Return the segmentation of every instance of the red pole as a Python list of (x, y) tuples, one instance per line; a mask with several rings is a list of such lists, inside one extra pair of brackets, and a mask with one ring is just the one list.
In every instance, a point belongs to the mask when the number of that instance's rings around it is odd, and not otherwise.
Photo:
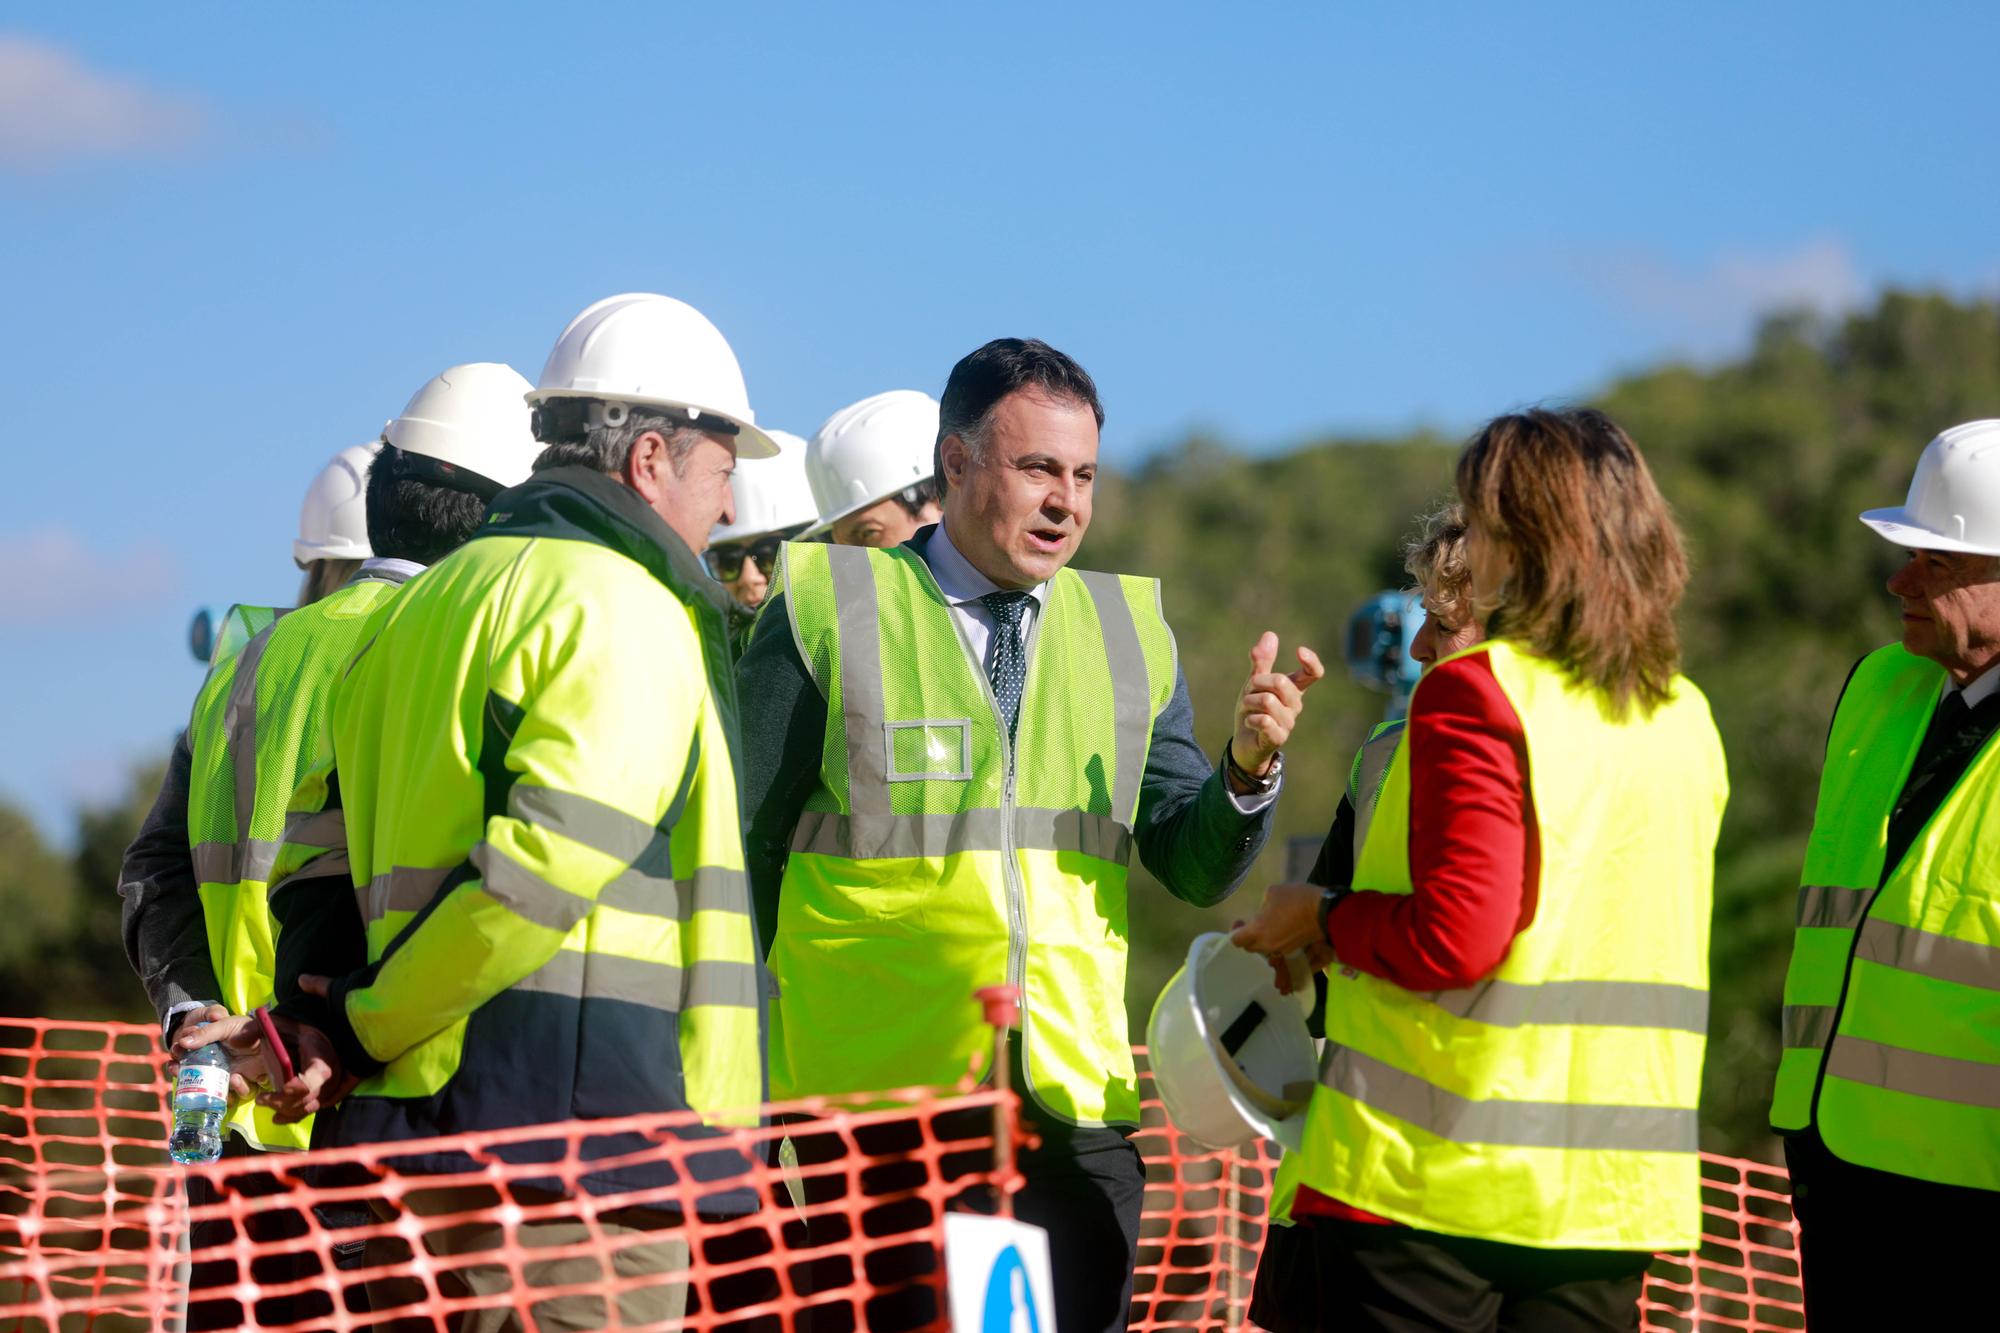
[(1020, 990), (1004, 984), (980, 988), (975, 997), (981, 1002), (985, 1021), (994, 1031), (994, 1050), (991, 1075), (995, 1089), (1003, 1095), (994, 1108), (994, 1138), (997, 1168), (1001, 1183), (999, 1194), (999, 1215), (1011, 1217), (1015, 1168), (1014, 1157), (1014, 1100), (1006, 1095), (1010, 1092), (1010, 1062), (1008, 1058), (1008, 1033), (1018, 1022)]

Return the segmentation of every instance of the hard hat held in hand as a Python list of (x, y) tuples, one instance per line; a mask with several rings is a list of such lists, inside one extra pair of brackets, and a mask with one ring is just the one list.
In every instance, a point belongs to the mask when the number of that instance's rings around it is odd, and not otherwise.
[(1148, 1025), (1148, 1042), (1153, 1075), (1175, 1128), (1213, 1151), (1239, 1148), (1262, 1136), (1294, 1151), (1302, 1146), (1306, 1111), (1317, 1076), (1317, 1053), (1306, 1023), (1313, 1003), (1313, 987), (1302, 984), (1289, 996), (1280, 993), (1267, 958), (1235, 948), (1223, 933), (1209, 932), (1193, 941), (1184, 965), (1159, 995)]
[(1891, 542), (1903, 548), (2000, 555), (2000, 420), (1985, 419), (1954, 426), (1932, 440), (1921, 456), (1902, 507), (1868, 510), (1860, 516), (1862, 522)]
[(894, 390), (867, 397), (834, 413), (815, 432), (806, 451), (806, 472), (820, 517), (815, 532), (932, 476), (941, 405), (918, 390)]
[(776, 456), (778, 446), (756, 426), (739, 363), (727, 340), (705, 316), (687, 304), (662, 295), (635, 292), (606, 298), (589, 306), (572, 321), (555, 344), (528, 401), (537, 406), (561, 399), (597, 400), (612, 405), (658, 408), (687, 415), (692, 425), (733, 435), (738, 460)]
[[(441, 463), (491, 483), (493, 492), (526, 482), (543, 447), (533, 436), (526, 397), (532, 386), (512, 367), (497, 363), (469, 363), (451, 367), (421, 386), (398, 417), (386, 424), (383, 438), (396, 449)], [(485, 494), (487, 489), (473, 484), (463, 488)]]
[(739, 461), (731, 480), (736, 522), (715, 527), (710, 534), (709, 545), (750, 539), (812, 523), (818, 514), (805, 471), (806, 440), (784, 431), (771, 430), (765, 433), (779, 446), (779, 453), (771, 458)]
[(301, 566), (320, 559), (366, 560), (372, 553), (367, 533), (365, 495), (367, 472), (380, 446), (379, 441), (342, 449), (324, 466), (311, 483), (302, 505), (298, 535), (294, 543), (294, 557)]

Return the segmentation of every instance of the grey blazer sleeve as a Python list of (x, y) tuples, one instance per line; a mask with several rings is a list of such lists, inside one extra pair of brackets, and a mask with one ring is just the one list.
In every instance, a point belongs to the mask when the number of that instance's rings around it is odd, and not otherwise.
[(187, 816), (191, 768), (191, 751), (185, 731), (176, 742), (160, 792), (122, 862), (119, 885), (122, 934), (127, 955), (163, 1023), (176, 1003), (218, 1001), (222, 992), (211, 963), (208, 936), (188, 839)]
[(743, 760), (742, 783), (746, 863), (760, 944), (767, 955), (775, 932), (781, 884), (794, 830), (817, 780), (821, 764), (827, 705), (797, 650), (782, 593), (763, 608), (736, 672)]
[(1155, 721), (1135, 829), (1140, 861), (1173, 895), (1196, 906), (1210, 906), (1228, 897), (1248, 874), (1268, 838), (1276, 805), (1275, 800), (1254, 815), (1242, 815), (1230, 798), (1218, 763), (1208, 759), (1195, 739), (1193, 709), (1185, 678), (1177, 671), (1174, 693)]

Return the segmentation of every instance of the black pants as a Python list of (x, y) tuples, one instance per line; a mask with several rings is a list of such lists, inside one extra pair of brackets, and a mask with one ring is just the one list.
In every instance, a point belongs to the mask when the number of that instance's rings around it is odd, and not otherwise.
[(1994, 1240), (2000, 1233), (2000, 1192), (1934, 1183), (1857, 1165), (1832, 1156), (1815, 1131), (1786, 1137), (1786, 1160), (1792, 1179), (1794, 1211), (1801, 1225), (1801, 1252), (1808, 1327), (1815, 1333), (1837, 1333), (1846, 1329), (1977, 1327), (1991, 1324)]
[(1637, 1303), (1651, 1254), (1619, 1251), (1545, 1250), (1442, 1235), (1403, 1227), (1321, 1218), (1301, 1219), (1289, 1244), (1309, 1244), (1311, 1253), (1291, 1252), (1288, 1288), (1281, 1303), (1294, 1326), (1390, 1333), (1598, 1333), (1639, 1328)]
[(1136, 1147), (1114, 1131), (1095, 1131), (1081, 1148), (1061, 1143), (1021, 1156), (1025, 1185), (1015, 1202), (1015, 1217), (1048, 1230), (1057, 1326), (1064, 1333), (1123, 1333), (1131, 1303), (1145, 1181), (1145, 1168)]
[[(1144, 1164), (1126, 1132), (1110, 1129), (1076, 1129), (1032, 1120), (1043, 1144), (1018, 1156), (1025, 1185), (1014, 1201), (1016, 1218), (1048, 1230), (1057, 1325), (1064, 1333), (1124, 1333), (1130, 1309), (1145, 1181)], [(880, 1241), (930, 1222), (930, 1204), (917, 1197), (865, 1208), (860, 1217), (862, 1233), (878, 1242), (865, 1258), (865, 1279), (885, 1292), (867, 1301), (866, 1326), (878, 1333), (917, 1328), (943, 1316), (931, 1286), (907, 1285), (935, 1272), (936, 1255), (928, 1243), (880, 1246)], [(859, 1177), (864, 1195), (910, 1190), (924, 1177), (921, 1163), (897, 1158), (917, 1148), (922, 1138), (914, 1123), (892, 1123), (856, 1129), (856, 1147), (874, 1162)], [(854, 1280), (851, 1260), (838, 1255), (792, 1270), (800, 1291), (832, 1290)], [(946, 1142), (990, 1135), (991, 1113), (954, 1111), (932, 1117), (931, 1134)], [(840, 1214), (822, 1214), (809, 1229), (788, 1223), (785, 1235), (792, 1246), (835, 1244), (851, 1235), (850, 1224)], [(802, 1165), (837, 1161), (845, 1150), (833, 1135), (814, 1135), (803, 1125), (793, 1140)], [(947, 1152), (940, 1163), (945, 1181), (993, 1168), (989, 1151)], [(810, 1333), (846, 1333), (858, 1325), (851, 1309), (822, 1307), (811, 1312)], [(983, 1185), (959, 1194), (952, 1206), (992, 1213), (996, 1201)], [(808, 1201), (822, 1204), (844, 1192), (837, 1176), (808, 1181)]]

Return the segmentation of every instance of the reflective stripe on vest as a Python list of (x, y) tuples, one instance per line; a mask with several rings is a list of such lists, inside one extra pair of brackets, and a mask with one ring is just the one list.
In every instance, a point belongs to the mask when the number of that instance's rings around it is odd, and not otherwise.
[(1349, 774), (1347, 797), (1355, 815), (1351, 865), (1358, 865), (1368, 830), (1394, 755), (1399, 747), (1405, 726), (1405, 718), (1376, 725), (1362, 746), (1358, 749)]
[[(190, 726), (189, 841), (221, 1002), (241, 1015), (272, 1001), (275, 943), (266, 893), (286, 830), (285, 809), (299, 774), (308, 767), (321, 740), (327, 690), (353, 655), (374, 609), (394, 594), (396, 581), (370, 577), (354, 580), (305, 608), (291, 611), (233, 606), (219, 635), (211, 674), (197, 702)], [(311, 1122), (281, 1127), (265, 1109), (244, 1102), (233, 1109), (226, 1123), (253, 1145), (270, 1150), (303, 1150), (310, 1140)], [(317, 836), (338, 833), (338, 811), (320, 817), (306, 830)]]
[[(1052, 580), (1028, 634), (1029, 669), (1014, 743), (1000, 724), (984, 667), (971, 656), (927, 567), (914, 551), (789, 544), (780, 568), (792, 634), (829, 707), (818, 786), (793, 832), (771, 961), (781, 995), (773, 1017), (772, 1092), (780, 1098), (954, 1082), (991, 1050), (972, 991), (1002, 981), (1022, 986), (1028, 1093), (1051, 1114), (1076, 1124), (1137, 1123), (1138, 1103), (1124, 1008), (1126, 870), (1154, 719), (1174, 690), (1174, 651), (1152, 580), (1065, 570)], [(853, 993), (862, 975), (870, 991), (864, 1004)]]
[(1942, 1183), (2000, 1190), (2000, 841), (1990, 836), (1985, 820), (2000, 798), (2000, 753), (1990, 739), (1894, 868), (1885, 865), (1889, 818), (1908, 778), (1946, 680), (1943, 669), (1894, 645), (1870, 654), (1856, 669), (1835, 715), (1797, 904), (1794, 949), (1785, 984), (1781, 1059), (1771, 1116), (1775, 1128), (1795, 1131), (1814, 1123), (1830, 1150), (1847, 1162)]
[[(1687, 1248), (1699, 1240), (1698, 1105), (1707, 1013), (1707, 959), (1714, 844), (1727, 791), (1721, 748), (1704, 698), (1690, 682), (1677, 679), (1674, 698), (1648, 717), (1608, 720), (1595, 693), (1573, 686), (1559, 669), (1502, 640), (1461, 653), (1483, 656), (1523, 726), (1541, 862), (1534, 915), (1493, 974), (1467, 989), (1419, 994), (1347, 968), (1329, 973), (1327, 1041), (1307, 1125), (1302, 1178), (1322, 1194), (1422, 1229), (1535, 1247), (1650, 1250)], [(1410, 775), (1408, 747), (1397, 748), (1354, 879), (1361, 890), (1409, 893)]]

